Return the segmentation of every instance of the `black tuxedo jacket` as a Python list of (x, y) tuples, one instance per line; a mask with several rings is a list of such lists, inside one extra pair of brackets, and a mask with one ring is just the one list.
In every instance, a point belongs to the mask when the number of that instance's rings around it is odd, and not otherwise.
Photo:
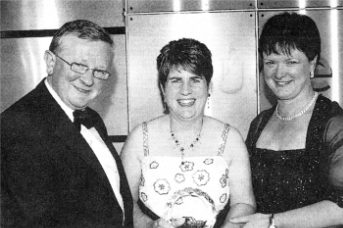
[(132, 210), (132, 198), (122, 164), (118, 155), (108, 137), (106, 128), (101, 118), (95, 111), (91, 110), (98, 119), (95, 127), (115, 158), (120, 176), (120, 191), (124, 201), (125, 215), (125, 221), (123, 225), (123, 214), (104, 171), (92, 150), (80, 133), (48, 91), (43, 80), (37, 87), (1, 114), (1, 227), (119, 227), (133, 227)]

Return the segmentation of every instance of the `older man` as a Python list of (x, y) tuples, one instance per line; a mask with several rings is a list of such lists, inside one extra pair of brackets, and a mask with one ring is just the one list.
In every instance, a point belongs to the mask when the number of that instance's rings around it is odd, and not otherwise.
[(118, 155), (108, 138), (106, 128), (100, 116), (94, 111), (87, 107), (90, 102), (99, 95), (104, 84), (110, 75), (113, 58), (113, 41), (108, 33), (101, 27), (91, 22), (82, 20), (65, 23), (57, 32), (44, 56), (48, 76), (33, 90), (1, 114), (1, 221), (2, 227), (132, 227), (132, 200), (126, 177)]

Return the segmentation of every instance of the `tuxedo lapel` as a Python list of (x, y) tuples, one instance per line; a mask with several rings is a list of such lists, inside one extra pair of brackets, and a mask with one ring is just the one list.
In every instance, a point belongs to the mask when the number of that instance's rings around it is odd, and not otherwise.
[(120, 192), (123, 199), (124, 205), (124, 209), (126, 217), (125, 222), (126, 222), (128, 227), (130, 227), (132, 222), (132, 217), (128, 217), (132, 215), (133, 206), (132, 203), (132, 198), (129, 186), (124, 169), (119, 156), (112, 143), (108, 138), (107, 132), (105, 126), (102, 126), (102, 121), (97, 121), (97, 123), (95, 127), (99, 133), (99, 134), (109, 149), (115, 159), (117, 167), (120, 177)]
[(62, 109), (49, 92), (46, 87), (43, 80), (37, 87), (34, 91), (39, 99), (36, 101), (41, 103), (40, 106), (43, 110), (42, 111), (44, 117), (41, 118), (44, 119), (51, 130), (53, 135), (61, 139), (61, 145), (64, 141), (65, 146), (69, 149), (66, 153), (71, 152), (77, 154), (92, 170), (98, 174), (100, 179), (113, 192), (111, 188), (110, 184), (104, 171), (96, 156), (86, 141), (68, 117), (66, 113)]
[[(38, 107), (42, 107), (42, 118), (52, 131), (52, 134), (59, 138), (69, 150), (65, 153), (71, 152), (76, 154), (98, 175), (100, 179), (112, 194), (116, 202), (118, 203), (109, 181), (102, 167), (93, 151), (81, 134), (49, 92), (46, 87), (43, 80), (36, 88), (33, 92), (35, 94), (33, 99), (38, 101)], [(95, 111), (91, 110), (94, 114), (94, 118), (97, 118), (95, 128), (112, 154), (116, 162), (120, 178), (120, 192), (124, 202), (125, 218), (125, 224), (130, 227), (132, 227), (132, 212), (133, 208), (132, 203), (132, 198), (126, 176), (120, 158), (108, 137), (106, 128), (100, 116)]]
[(72, 152), (78, 155), (83, 159), (86, 164), (90, 167), (98, 174), (102, 181), (108, 183), (109, 188), (110, 185), (106, 175), (102, 167), (93, 151), (88, 144), (81, 134), (73, 124), (67, 116), (60, 116), (56, 121), (55, 135), (61, 139)]

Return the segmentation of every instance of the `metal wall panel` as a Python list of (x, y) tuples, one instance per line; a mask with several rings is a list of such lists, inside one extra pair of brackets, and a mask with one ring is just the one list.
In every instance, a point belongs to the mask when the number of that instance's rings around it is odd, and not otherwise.
[(129, 14), (134, 13), (145, 13), (168, 12), (195, 11), (206, 11), (229, 10), (250, 10), (255, 9), (256, 5), (255, 0), (127, 0), (127, 10), (126, 10)]
[(150, 15), (136, 15), (128, 17), (127, 28), (127, 40), (129, 116), (129, 130), (142, 122), (154, 118), (163, 114), (163, 109), (157, 81), (156, 59), (161, 48), (169, 42), (184, 37), (196, 39), (206, 44), (211, 51), (213, 56), (214, 71), (210, 101), (210, 109), (205, 109), (205, 114), (229, 123), (238, 128), (245, 138), (250, 122), (257, 114), (256, 56), (255, 19), (254, 13), (244, 12), (235, 12), (231, 13), (197, 13)]
[(124, 0), (1, 0), (1, 31), (16, 30), (32, 30), (53, 29), (57, 29), (67, 22), (72, 20), (81, 19), (85, 19), (93, 21), (103, 27), (113, 27), (124, 26), (123, 12), (124, 4)]
[(32, 38), (10, 39), (1, 39), (1, 58), (0, 62), (1, 66), (1, 112), (3, 111), (30, 91), (46, 76), (45, 68), (45, 63), (43, 58), (44, 52), (48, 48), (51, 41), (51, 37), (44, 38)]
[(257, 8), (262, 9), (268, 9), (287, 8), (305, 8), (332, 7), (343, 6), (343, 1), (341, 0), (258, 0)]
[[(325, 96), (338, 101), (343, 107), (343, 65), (343, 28), (340, 23), (343, 19), (342, 10), (343, 0), (182, 0), (126, 0), (127, 22), (123, 18), (124, 0), (0, 0), (1, 8), (1, 31), (58, 29), (65, 22), (76, 19), (84, 19), (91, 20), (104, 27), (126, 26), (126, 35), (113, 35), (116, 44), (115, 77), (110, 80), (97, 102), (91, 104), (104, 119), (110, 135), (125, 135), (136, 125), (146, 120), (162, 115), (162, 105), (157, 83), (156, 58), (161, 48), (170, 41), (183, 37), (195, 38), (206, 44), (213, 53), (214, 72), (210, 109), (206, 109), (206, 114), (227, 122), (237, 127), (245, 138), (250, 121), (256, 116), (258, 107), (257, 82), (257, 46), (256, 25), (260, 30), (267, 19), (281, 10), (311, 9), (305, 12), (316, 21), (321, 33), (323, 45), (322, 54), (329, 67), (319, 70), (313, 81), (315, 87), (324, 87), (329, 85), (330, 89), (322, 92)], [(44, 51), (51, 41), (51, 37), (43, 38), (18, 38), (1, 40), (1, 96), (0, 111), (4, 110), (36, 86), (45, 75)], [(263, 85), (263, 80), (260, 80), (260, 111), (270, 107), (272, 101)], [(331, 69), (332, 77), (328, 76)], [(335, 11), (336, 5), (340, 9)], [(124, 49), (127, 41), (127, 50)], [(258, 20), (254, 17), (258, 14)]]
[[(45, 38), (33, 38), (1, 39), (1, 58), (0, 62), (1, 66), (1, 107), (0, 112), (3, 111), (30, 91), (46, 76), (45, 63), (43, 58), (44, 52), (48, 48), (52, 38), (48, 37)], [(104, 88), (103, 93), (95, 100), (99, 103), (92, 102), (91, 106), (98, 111), (104, 120), (110, 135), (126, 135), (128, 131), (127, 108), (126, 66), (125, 49), (125, 35), (117, 35), (112, 37), (115, 43), (115, 56), (114, 65), (115, 71)]]
[[(312, 80), (313, 87), (325, 96), (340, 103), (343, 107), (343, 81), (342, 77), (343, 71), (343, 28), (340, 22), (343, 21), (343, 10), (336, 10), (332, 9), (330, 10), (295, 11), (288, 11), (291, 12), (295, 12), (305, 14), (313, 19), (316, 23), (320, 33), (321, 39), (321, 57), (318, 65), (315, 71), (315, 76)], [(262, 111), (272, 106), (276, 101), (274, 97), (266, 86), (261, 75), (260, 84), (260, 106)], [(259, 32), (261, 33), (263, 26), (268, 19), (272, 16), (281, 13), (278, 11), (259, 12)]]

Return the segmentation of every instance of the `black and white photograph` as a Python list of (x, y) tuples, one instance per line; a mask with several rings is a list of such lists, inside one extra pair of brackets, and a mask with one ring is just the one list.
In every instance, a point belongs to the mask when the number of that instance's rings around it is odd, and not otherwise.
[(343, 0), (0, 0), (0, 52), (1, 184), (0, 227), (92, 228), (343, 228)]

